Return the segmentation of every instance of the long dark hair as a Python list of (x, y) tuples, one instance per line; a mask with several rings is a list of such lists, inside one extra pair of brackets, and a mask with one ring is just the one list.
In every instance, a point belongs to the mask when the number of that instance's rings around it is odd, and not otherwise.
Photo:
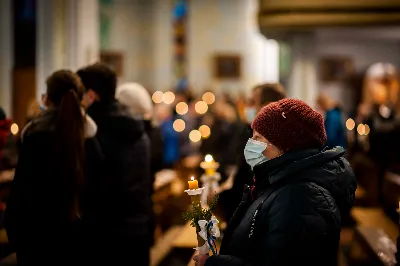
[(83, 169), (84, 151), (84, 125), (85, 121), (82, 113), (81, 102), (84, 90), (83, 86), (78, 76), (71, 71), (67, 70), (60, 70), (53, 73), (47, 80), (47, 99), (51, 107), (53, 107), (58, 110), (57, 115), (57, 119), (55, 125), (55, 146), (57, 154), (57, 158), (61, 164), (60, 172), (66, 185), (64, 190), (67, 210), (70, 220), (76, 220), (79, 215), (79, 198), (84, 179)]

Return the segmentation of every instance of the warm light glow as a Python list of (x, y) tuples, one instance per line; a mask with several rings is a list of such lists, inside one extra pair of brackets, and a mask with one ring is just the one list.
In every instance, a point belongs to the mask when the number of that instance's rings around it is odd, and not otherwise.
[(163, 99), (164, 103), (168, 104), (172, 104), (174, 102), (175, 98), (175, 94), (173, 92), (169, 91), (167, 92), (165, 92), (163, 96)]
[(348, 130), (353, 130), (355, 127), (355, 121), (351, 118), (349, 118), (346, 122), (346, 126)]
[(15, 123), (12, 124), (10, 129), (12, 134), (14, 135), (18, 134), (19, 130), (19, 126)]
[(189, 134), (189, 139), (193, 142), (197, 142), (201, 140), (201, 133), (197, 130), (192, 130)]
[(215, 101), (215, 95), (211, 92), (207, 92), (203, 94), (202, 99), (206, 104), (210, 105), (214, 103)]
[(359, 135), (364, 135), (365, 133), (365, 125), (363, 124), (359, 124), (357, 128), (357, 131)]
[(193, 180), (194, 182), (195, 178), (193, 176), (190, 178), (192, 182)]
[(386, 106), (385, 105), (381, 105), (379, 108), (379, 113), (380, 113), (382, 117), (387, 118), (389, 118), (391, 114), (391, 110)]
[(180, 115), (185, 115), (188, 111), (188, 107), (187, 103), (183, 102), (181, 102), (177, 104), (176, 107), (176, 112)]
[(203, 125), (199, 127), (199, 131), (201, 134), (202, 138), (206, 138), (205, 139), (209, 137), (211, 133), (211, 129), (206, 125)]
[(363, 125), (365, 126), (365, 130), (364, 135), (368, 135), (370, 132), (370, 128), (367, 124)]
[(198, 114), (205, 114), (207, 112), (208, 108), (208, 106), (206, 102), (202, 101), (198, 101), (195, 105), (195, 109)]
[(162, 102), (164, 97), (164, 96), (163, 92), (159, 91), (156, 91), (152, 96), (152, 98), (153, 102), (158, 104)]
[(174, 121), (173, 126), (173, 127), (176, 132), (180, 132), (184, 131), (185, 127), (185, 121), (181, 119), (178, 119)]
[(205, 161), (209, 163), (213, 161), (213, 159), (212, 155), (208, 154), (205, 156)]

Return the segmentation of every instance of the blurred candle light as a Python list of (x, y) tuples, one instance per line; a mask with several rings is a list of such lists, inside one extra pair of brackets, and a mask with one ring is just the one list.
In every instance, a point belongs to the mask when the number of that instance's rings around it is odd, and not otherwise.
[(153, 102), (157, 104), (161, 103), (163, 100), (164, 96), (163, 92), (159, 91), (157, 91), (153, 93), (152, 98)]
[(214, 160), (212, 156), (213, 155), (207, 154), (205, 157), (205, 162), (209, 163), (214, 161)]
[(181, 119), (178, 119), (174, 121), (173, 126), (173, 127), (176, 132), (180, 132), (184, 131), (185, 127), (185, 121)]
[(185, 115), (188, 111), (188, 107), (187, 103), (183, 102), (181, 102), (177, 104), (176, 107), (176, 112), (180, 115)]
[(206, 104), (210, 105), (214, 103), (215, 101), (215, 95), (211, 92), (207, 92), (203, 94), (202, 99)]
[(391, 110), (386, 106), (385, 105), (381, 105), (379, 108), (379, 112), (381, 116), (385, 118), (389, 118), (391, 114)]
[(365, 131), (365, 125), (363, 124), (359, 124), (357, 127), (357, 131), (359, 135), (364, 135)]
[(370, 127), (366, 124), (364, 125), (365, 129), (364, 135), (367, 136), (370, 132)]
[(175, 94), (173, 92), (169, 91), (167, 92), (165, 92), (163, 96), (163, 100), (165, 104), (172, 104), (174, 102), (175, 98)]
[(206, 139), (207, 138), (209, 137), (211, 133), (211, 129), (206, 125), (203, 125), (199, 127), (199, 131), (201, 134), (202, 138)]
[(198, 114), (205, 114), (207, 112), (208, 108), (208, 106), (206, 102), (202, 101), (198, 101), (195, 105), (195, 109)]
[(346, 126), (348, 130), (353, 130), (355, 127), (355, 121), (351, 118), (349, 118), (346, 122)]
[(10, 130), (13, 135), (17, 135), (19, 131), (19, 126), (15, 123), (14, 122), (11, 126)]
[(201, 133), (197, 130), (192, 130), (189, 134), (189, 139), (193, 142), (197, 142), (201, 140)]

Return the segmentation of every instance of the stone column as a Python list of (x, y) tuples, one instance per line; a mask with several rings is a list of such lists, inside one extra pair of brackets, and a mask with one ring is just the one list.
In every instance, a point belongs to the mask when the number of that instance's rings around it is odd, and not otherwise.
[(0, 67), (0, 105), (4, 110), (8, 116), (12, 117), (12, 81), (13, 57), (13, 35), (12, 0), (1, 0), (0, 3), (0, 56), (1, 60)]
[(317, 71), (317, 64), (315, 54), (315, 38), (314, 34), (302, 34), (294, 36), (291, 43), (292, 53), (292, 70), (289, 78), (288, 91), (289, 96), (303, 100), (314, 107), (315, 103), (315, 99), (318, 92)]
[(39, 100), (41, 94), (45, 92), (45, 81), (48, 76), (57, 69), (66, 68), (74, 71), (83, 66), (94, 62), (99, 59), (99, 13), (97, 0), (41, 0), (37, 2), (38, 15), (37, 28), (37, 63), (36, 67), (37, 83), (37, 96)]

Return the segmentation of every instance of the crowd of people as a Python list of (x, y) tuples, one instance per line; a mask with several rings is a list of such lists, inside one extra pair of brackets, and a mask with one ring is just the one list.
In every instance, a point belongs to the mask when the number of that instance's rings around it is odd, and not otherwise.
[[(18, 265), (149, 265), (150, 249), (154, 242), (155, 217), (152, 204), (153, 185), (156, 172), (165, 168), (174, 168), (181, 158), (196, 154), (212, 154), (221, 165), (220, 171), (222, 176), (219, 206), (228, 224), (218, 256), (195, 256), (196, 265), (290, 265), (302, 263), (310, 265), (335, 265), (340, 237), (341, 215), (349, 211), (354, 203), (354, 194), (357, 186), (354, 175), (344, 155), (345, 143), (341, 135), (344, 131), (336, 106), (322, 97), (318, 103), (326, 113), (325, 117), (300, 100), (286, 98), (285, 90), (280, 84), (264, 84), (255, 87), (243, 110), (227, 95), (217, 100), (203, 116), (195, 112), (195, 97), (188, 91), (176, 91), (176, 98), (188, 104), (188, 112), (183, 115), (177, 114), (171, 106), (160, 104), (154, 107), (148, 91), (138, 83), (126, 83), (118, 87), (116, 73), (105, 64), (95, 63), (73, 72), (68, 70), (58, 70), (49, 77), (39, 110), (30, 116), (20, 135), (19, 155), (5, 216), (5, 225), (9, 241), (17, 255)], [(199, 144), (191, 142), (186, 134), (175, 131), (173, 123), (177, 117), (185, 121), (185, 133), (206, 124), (213, 133)]]

